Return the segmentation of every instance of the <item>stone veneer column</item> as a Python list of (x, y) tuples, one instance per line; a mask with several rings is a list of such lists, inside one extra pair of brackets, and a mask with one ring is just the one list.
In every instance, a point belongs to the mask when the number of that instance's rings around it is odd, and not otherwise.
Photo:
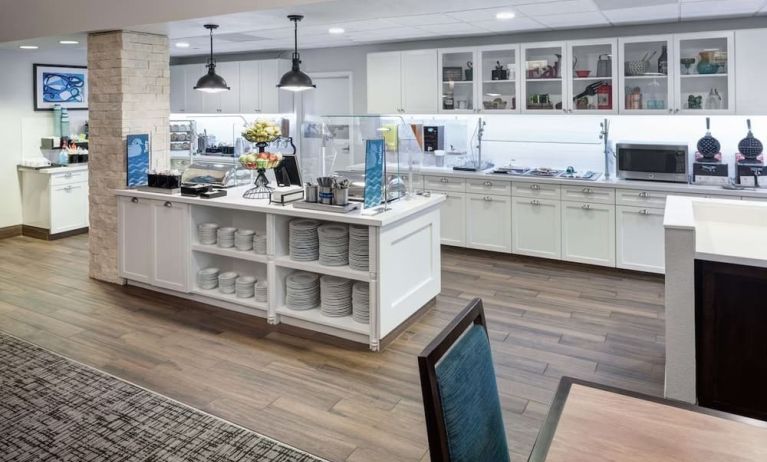
[(164, 169), (169, 167), (169, 123), (170, 101), (169, 42), (166, 36), (125, 31), (111, 31), (89, 34), (88, 41), (89, 94), (89, 149), (90, 225), (89, 242), (90, 258), (89, 273), (92, 278), (115, 283), (125, 283), (118, 275), (117, 202), (112, 190), (126, 187), (126, 135), (150, 133), (152, 168)]

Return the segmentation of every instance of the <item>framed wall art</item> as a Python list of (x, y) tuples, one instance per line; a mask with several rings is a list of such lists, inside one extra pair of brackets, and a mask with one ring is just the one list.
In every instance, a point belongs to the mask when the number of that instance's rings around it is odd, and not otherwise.
[(33, 64), (34, 110), (39, 111), (46, 111), (53, 110), (54, 105), (58, 104), (69, 110), (88, 110), (88, 71), (86, 66), (55, 65), (45, 64)]

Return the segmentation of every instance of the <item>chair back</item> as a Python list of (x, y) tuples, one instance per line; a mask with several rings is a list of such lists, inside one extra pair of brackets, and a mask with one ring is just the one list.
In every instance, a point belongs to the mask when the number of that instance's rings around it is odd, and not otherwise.
[(430, 453), (432, 462), (509, 462), (509, 454), (484, 314), (481, 299), (475, 298), (425, 349), (418, 358)]

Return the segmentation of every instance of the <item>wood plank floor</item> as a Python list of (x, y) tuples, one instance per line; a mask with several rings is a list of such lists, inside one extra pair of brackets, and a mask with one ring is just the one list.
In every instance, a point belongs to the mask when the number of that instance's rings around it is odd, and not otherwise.
[(661, 277), (489, 253), (444, 248), (443, 254), (443, 290), (434, 307), (380, 354), (350, 350), (269, 330), (262, 320), (132, 288), (97, 282), (87, 278), (87, 235), (49, 242), (20, 237), (0, 240), (0, 330), (6, 332), (333, 461), (410, 461), (429, 460), (415, 356), (472, 296), (484, 298), (512, 460), (525, 461), (562, 374), (656, 395), (662, 394), (664, 355), (663, 281)]

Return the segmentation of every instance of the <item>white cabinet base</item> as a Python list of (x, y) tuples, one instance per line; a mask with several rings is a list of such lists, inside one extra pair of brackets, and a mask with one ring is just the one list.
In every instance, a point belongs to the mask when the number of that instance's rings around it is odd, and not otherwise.
[(580, 202), (567, 202), (562, 202), (562, 254), (563, 260), (596, 265), (615, 267), (615, 207), (611, 205)]
[(665, 269), (664, 230), (663, 224), (664, 214), (664, 209), (623, 206), (616, 206), (616, 246), (617, 261), (616, 266), (619, 268), (658, 273), (664, 273)]
[(512, 197), (512, 251), (517, 254), (556, 259), (561, 259), (561, 204), (559, 200), (545, 199), (534, 199), (522, 197)]

